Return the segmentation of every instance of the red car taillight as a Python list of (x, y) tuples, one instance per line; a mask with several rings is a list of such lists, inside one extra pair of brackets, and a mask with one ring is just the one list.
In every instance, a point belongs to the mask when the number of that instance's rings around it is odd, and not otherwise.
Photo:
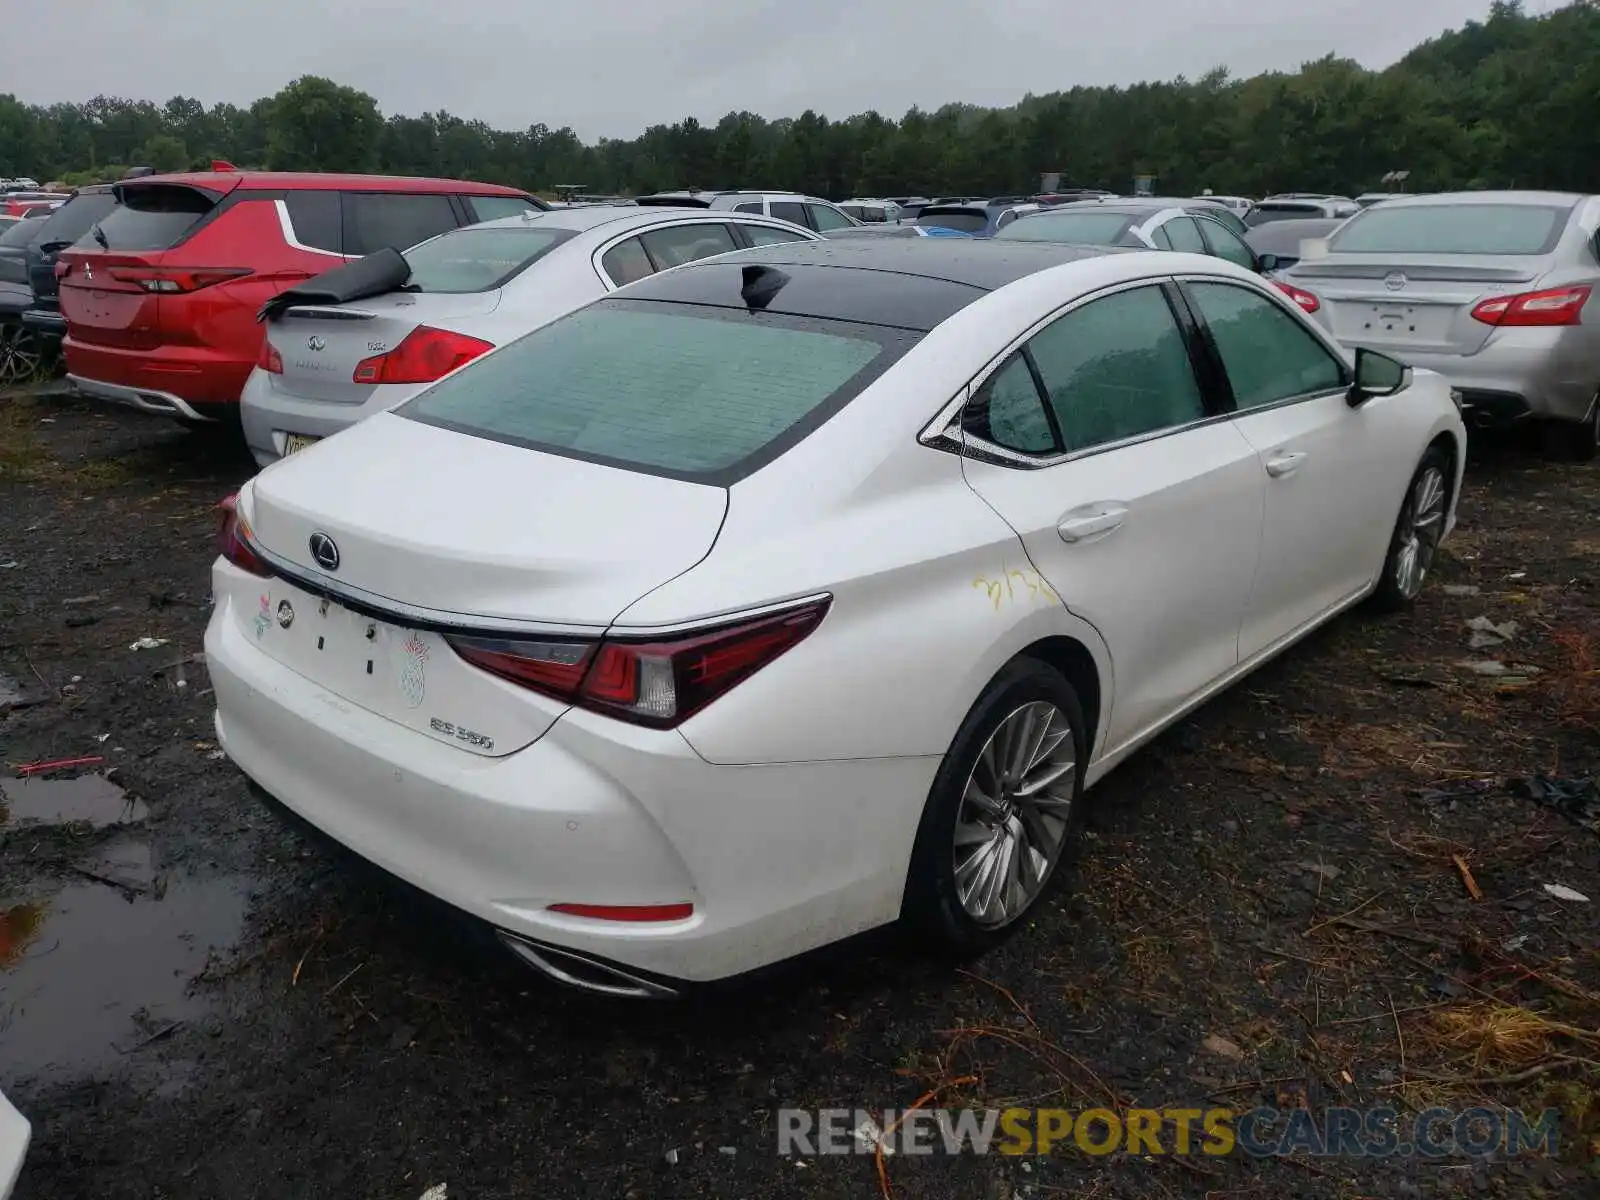
[(1320, 301), (1314, 294), (1284, 282), (1276, 281), (1275, 286), (1306, 312), (1314, 313), (1320, 309)]
[(458, 333), (419, 325), (391, 350), (383, 354), (363, 359), (354, 369), (353, 382), (365, 384), (408, 384), (433, 382), (456, 368), (494, 348), (492, 343)]
[(1492, 298), (1482, 301), (1471, 310), (1471, 316), (1478, 321), (1496, 327), (1532, 327), (1577, 325), (1581, 323), (1580, 314), (1591, 293), (1591, 286), (1577, 285), (1572, 287), (1552, 289)]
[(285, 371), (281, 354), (272, 344), (269, 337), (263, 335), (261, 349), (258, 357), (257, 366), (264, 371), (273, 374), (281, 375)]
[(832, 601), (822, 600), (773, 615), (648, 641), (605, 639), (598, 641), (503, 639), (446, 635), (446, 640), (461, 658), (491, 673), (554, 698), (638, 724), (661, 728), (674, 727), (771, 663), (810, 634), (821, 621)]
[(220, 520), (217, 538), (218, 553), (229, 562), (251, 574), (264, 578), (272, 576), (272, 570), (252, 550), (247, 541), (248, 527), (237, 512), (237, 492), (223, 499), (217, 506), (220, 513)]
[(252, 275), (253, 271), (247, 268), (217, 268), (134, 266), (130, 267), (113, 267), (108, 271), (111, 278), (120, 282), (136, 284), (148, 292), (159, 294), (173, 294), (188, 293), (221, 283)]

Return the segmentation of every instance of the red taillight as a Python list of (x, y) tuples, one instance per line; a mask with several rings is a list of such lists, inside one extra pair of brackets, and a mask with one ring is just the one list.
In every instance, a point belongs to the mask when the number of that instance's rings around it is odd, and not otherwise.
[(254, 575), (265, 578), (272, 576), (272, 571), (252, 550), (247, 541), (248, 527), (237, 512), (237, 492), (222, 500), (217, 506), (221, 515), (217, 537), (217, 548), (220, 555), (234, 565)]
[(208, 268), (186, 267), (124, 266), (110, 268), (108, 273), (111, 278), (120, 282), (134, 284), (149, 292), (159, 294), (176, 294), (192, 292), (221, 283), (251, 275), (253, 271), (248, 268)]
[(284, 370), (281, 353), (273, 346), (268, 336), (263, 335), (262, 344), (258, 359), (257, 365), (261, 370), (273, 374), (282, 375)]
[(1471, 311), (1472, 318), (1495, 327), (1528, 327), (1577, 325), (1581, 323), (1580, 314), (1591, 293), (1589, 284), (1490, 298), (1479, 303)]
[(501, 677), (553, 697), (635, 723), (661, 728), (674, 727), (778, 658), (816, 629), (831, 603), (824, 600), (766, 617), (655, 640), (549, 641), (449, 636), (446, 640), (463, 659)]
[(549, 911), (600, 920), (628, 922), (667, 922), (687, 919), (693, 915), (693, 905), (688, 903), (628, 906), (560, 903), (549, 906)]
[(1313, 313), (1320, 309), (1320, 301), (1314, 294), (1281, 281), (1275, 281), (1275, 286), (1306, 312)]
[(353, 374), (353, 382), (365, 384), (405, 384), (433, 382), (458, 367), (494, 348), (492, 343), (450, 331), (419, 325), (391, 350), (383, 354), (367, 358), (358, 363)]

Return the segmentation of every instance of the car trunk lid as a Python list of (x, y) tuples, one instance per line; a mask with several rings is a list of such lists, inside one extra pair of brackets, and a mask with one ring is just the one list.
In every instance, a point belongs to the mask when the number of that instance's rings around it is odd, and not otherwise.
[(1471, 317), (1473, 307), (1486, 298), (1531, 290), (1550, 267), (1545, 256), (1502, 256), (1466, 259), (1458, 254), (1414, 255), (1335, 253), (1326, 257), (1303, 259), (1295, 265), (1291, 281), (1315, 294), (1326, 310), (1331, 331), (1338, 340), (1379, 349), (1469, 355), (1482, 348), (1494, 327)]

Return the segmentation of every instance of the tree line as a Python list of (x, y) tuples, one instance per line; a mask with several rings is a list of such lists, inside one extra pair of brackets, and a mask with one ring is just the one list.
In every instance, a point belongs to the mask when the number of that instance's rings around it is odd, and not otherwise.
[(741, 110), (708, 127), (694, 118), (648, 127), (639, 137), (586, 144), (569, 128), (501, 130), (445, 112), (383, 116), (371, 95), (310, 75), (245, 108), (176, 97), (163, 104), (101, 96), (81, 104), (28, 105), (0, 94), (0, 174), (79, 183), (118, 176), (129, 165), (181, 170), (221, 159), (252, 168), (354, 171), (489, 180), (545, 191), (572, 182), (596, 191), (635, 194), (680, 187), (769, 186), (829, 196), (1033, 192), (1043, 171), (1060, 171), (1063, 182), (1129, 192), (1137, 176), (1152, 176), (1161, 192), (1263, 195), (1280, 189), (1353, 193), (1379, 189), (1386, 172), (1409, 171), (1405, 191), (1518, 187), (1600, 191), (1600, 0), (1578, 0), (1543, 15), (1528, 15), (1519, 0), (1495, 0), (1485, 18), (1422, 43), (1385, 71), (1331, 55), (1287, 72), (1234, 79), (1221, 67), (1201, 77), (1118, 87), (1070, 87), (997, 110), (952, 103), (930, 112), (914, 108), (897, 121), (873, 111), (836, 120), (812, 111), (775, 121)]

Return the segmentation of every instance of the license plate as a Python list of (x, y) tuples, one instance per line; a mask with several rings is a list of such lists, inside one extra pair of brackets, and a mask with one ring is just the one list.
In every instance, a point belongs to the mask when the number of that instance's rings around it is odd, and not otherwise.
[(317, 442), (319, 438), (311, 435), (291, 434), (285, 434), (285, 442), (284, 455), (287, 456), (295, 453)]

